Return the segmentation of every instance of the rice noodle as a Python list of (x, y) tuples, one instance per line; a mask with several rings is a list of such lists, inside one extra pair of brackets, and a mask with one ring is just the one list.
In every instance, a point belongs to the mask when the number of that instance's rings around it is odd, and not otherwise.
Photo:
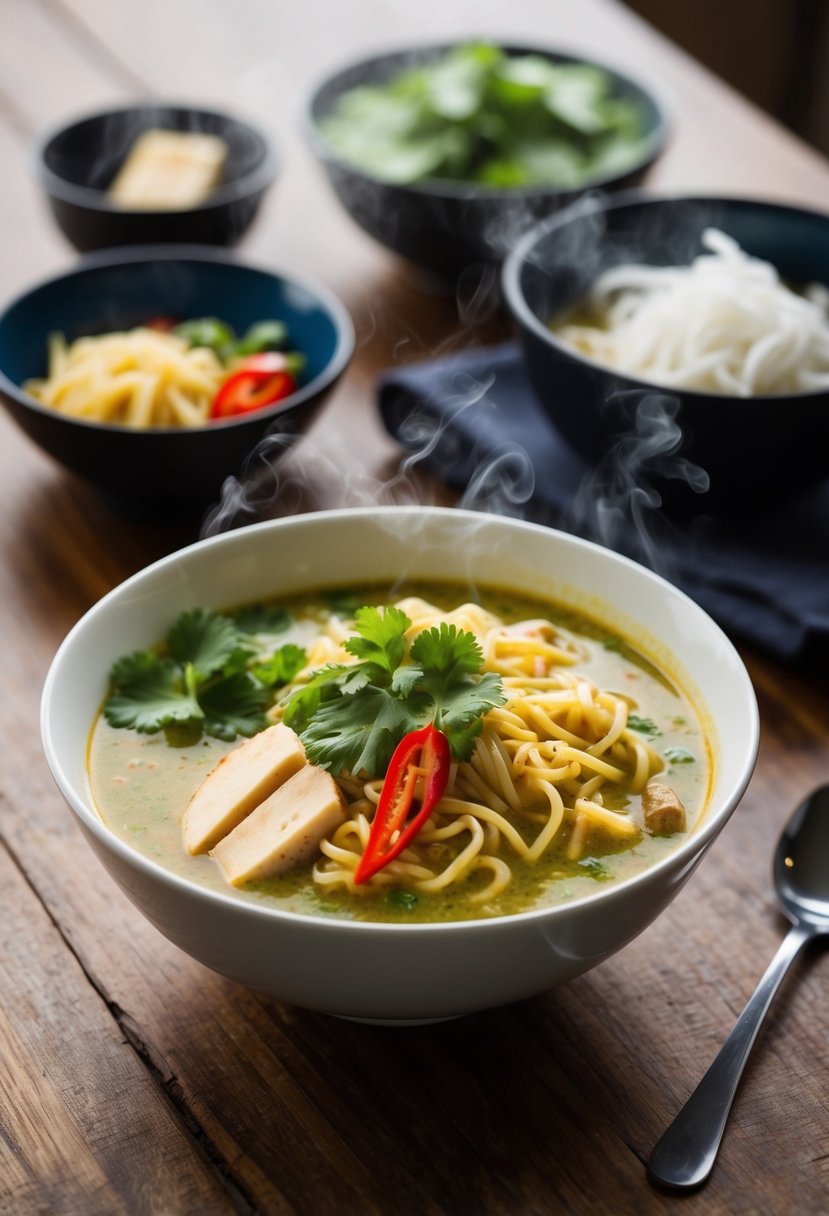
[(829, 290), (815, 283), (800, 294), (785, 286), (773, 265), (745, 253), (731, 237), (712, 227), (703, 233), (702, 244), (707, 251), (687, 266), (669, 267), (623, 264), (604, 272), (595, 283), (585, 304), (597, 324), (564, 323), (553, 326), (558, 336), (591, 358), (657, 384), (746, 397), (806, 391), (829, 387)]

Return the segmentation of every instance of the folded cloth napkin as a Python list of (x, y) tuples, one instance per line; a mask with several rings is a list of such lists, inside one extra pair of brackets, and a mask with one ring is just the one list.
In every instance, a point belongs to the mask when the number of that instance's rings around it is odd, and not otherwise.
[[(410, 452), (410, 460), (437, 473), (446, 483), (463, 492), (459, 505), (519, 516), (582, 535), (644, 563), (686, 591), (729, 632), (777, 658), (789, 660), (829, 656), (829, 480), (813, 490), (785, 500), (773, 499), (740, 511), (733, 507), (672, 515), (648, 479), (650, 460), (610, 457), (597, 469), (588, 468), (557, 432), (532, 391), (516, 346), (509, 343), (469, 351), (391, 370), (381, 377), (378, 388), (380, 413), (389, 432)], [(696, 470), (679, 460), (671, 470), (669, 454), (658, 467), (661, 474), (693, 481)]]

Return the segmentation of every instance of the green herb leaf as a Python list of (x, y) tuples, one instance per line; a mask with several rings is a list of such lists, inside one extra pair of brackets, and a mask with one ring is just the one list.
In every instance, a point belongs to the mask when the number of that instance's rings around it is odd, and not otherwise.
[(237, 629), (246, 634), (277, 634), (285, 631), (293, 621), (291, 615), (285, 608), (273, 605), (261, 604), (255, 604), (244, 608), (234, 615), (233, 619)]
[(232, 347), (235, 341), (234, 331), (224, 322), (214, 317), (204, 317), (185, 321), (174, 327), (173, 334), (184, 338), (191, 347), (205, 347), (213, 350), (221, 356), (226, 349)]
[(629, 728), (651, 738), (658, 736), (662, 733), (656, 724), (649, 718), (644, 718), (634, 713), (628, 714), (627, 724)]
[(104, 706), (103, 713), (108, 723), (114, 727), (134, 729), (142, 733), (155, 733), (167, 724), (188, 722), (203, 719), (203, 713), (181, 667), (170, 659), (160, 659), (146, 652), (139, 652), (132, 656), (127, 656), (116, 663), (111, 674), (113, 691)]
[(393, 887), (387, 891), (385, 899), (386, 904), (391, 908), (403, 911), (412, 911), (417, 905), (419, 901), (419, 897), (417, 893), (400, 888)]
[(382, 610), (372, 606), (364, 606), (357, 610), (355, 621), (357, 635), (348, 639), (343, 647), (355, 657), (373, 664), (391, 676), (404, 657), (406, 645), (405, 632), (412, 624), (407, 615), (395, 606), (389, 606)]
[(237, 672), (225, 678), (217, 681), (201, 691), (200, 702), (204, 716), (204, 730), (210, 735), (227, 740), (233, 740), (238, 735), (249, 737), (264, 729), (268, 723), (264, 712), (268, 697), (266, 688), (248, 672)]
[(181, 615), (170, 630), (167, 639), (167, 646), (172, 657), (182, 663), (191, 663), (195, 671), (197, 681), (202, 682), (212, 675), (229, 667), (238, 669), (250, 653), (250, 647), (230, 618), (204, 608), (196, 608)]
[(685, 748), (680, 746), (665, 748), (664, 755), (669, 762), (673, 764), (687, 764), (696, 762), (696, 757), (692, 752)]
[(382, 688), (367, 687), (355, 694), (321, 702), (308, 725), (301, 735), (309, 760), (336, 774), (344, 770), (356, 774), (377, 775), (385, 772), (397, 743), (411, 728), (411, 716), (406, 703)]
[(252, 325), (246, 332), (243, 337), (236, 342), (234, 350), (235, 355), (249, 355), (266, 351), (284, 349), (287, 343), (288, 335), (287, 327), (283, 322), (276, 320), (263, 320)]
[(264, 662), (254, 664), (251, 670), (256, 679), (268, 687), (281, 686), (290, 683), (306, 663), (306, 652), (300, 647), (292, 643), (287, 643), (278, 649)]
[(611, 878), (612, 876), (608, 868), (599, 859), (591, 857), (587, 857), (579, 860), (578, 865), (579, 869), (586, 871), (588, 875), (597, 881), (605, 881)]

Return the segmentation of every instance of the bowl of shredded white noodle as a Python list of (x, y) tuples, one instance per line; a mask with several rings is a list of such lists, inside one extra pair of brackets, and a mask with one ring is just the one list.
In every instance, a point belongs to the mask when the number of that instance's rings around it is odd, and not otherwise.
[(518, 327), (529, 377), (555, 428), (590, 465), (631, 457), (646, 464), (653, 451), (652, 475), (693, 487), (709, 503), (771, 492), (794, 492), (829, 475), (829, 215), (777, 203), (740, 199), (653, 197), (633, 193), (610, 200), (588, 200), (540, 224), (515, 248), (504, 269), (504, 293)]

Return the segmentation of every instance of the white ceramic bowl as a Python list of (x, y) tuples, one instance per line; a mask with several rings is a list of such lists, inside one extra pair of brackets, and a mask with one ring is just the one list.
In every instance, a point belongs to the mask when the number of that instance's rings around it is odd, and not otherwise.
[[(720, 629), (686, 596), (644, 568), (599, 547), (549, 529), (501, 517), (449, 509), (413, 507), (324, 512), (265, 523), (197, 543), (146, 568), (109, 593), (80, 620), (60, 647), (48, 674), (42, 701), (42, 741), (52, 773), (94, 851), (128, 897), (165, 936), (202, 963), (233, 979), (296, 1005), (358, 1019), (407, 1022), (456, 1016), (530, 996), (579, 975), (620, 949), (654, 920), (681, 888), (734, 810), (751, 777), (758, 747), (758, 712), (752, 686), (738, 654)], [(322, 587), (391, 581), (402, 575), (420, 579), (448, 578), (525, 591), (587, 610), (641, 644), (677, 678), (707, 719), (715, 761), (713, 792), (702, 826), (671, 854), (639, 875), (562, 906), (481, 921), (418, 925), (352, 923), (281, 912), (207, 890), (170, 873), (134, 851), (103, 824), (93, 808), (85, 771), (89, 729), (105, 694), (110, 664), (121, 654), (156, 643), (179, 611), (199, 604), (216, 607)]]

